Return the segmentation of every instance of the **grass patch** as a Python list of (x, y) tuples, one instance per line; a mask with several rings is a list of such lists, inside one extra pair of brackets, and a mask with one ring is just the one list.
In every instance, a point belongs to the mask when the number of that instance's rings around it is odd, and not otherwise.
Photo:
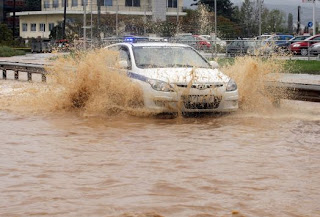
[(16, 50), (7, 46), (0, 46), (0, 57), (8, 57), (20, 55), (25, 55), (25, 52), (20, 50)]
[(27, 47), (16, 47), (12, 49), (16, 50), (20, 50), (26, 52), (31, 52), (31, 48)]
[(320, 61), (314, 60), (308, 60), (310, 61), (304, 60), (287, 60), (286, 63), (286, 68), (290, 70), (288, 70), (289, 73), (302, 74), (315, 74), (320, 75)]

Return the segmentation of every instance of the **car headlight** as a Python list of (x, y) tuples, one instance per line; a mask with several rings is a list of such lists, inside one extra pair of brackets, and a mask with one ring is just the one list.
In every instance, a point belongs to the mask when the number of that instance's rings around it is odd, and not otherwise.
[(300, 47), (302, 45), (298, 44), (294, 44), (293, 47)]
[(149, 79), (147, 80), (148, 82), (154, 90), (166, 92), (172, 92), (173, 90), (172, 86), (169, 84), (165, 82), (159, 80), (153, 79)]
[(233, 91), (237, 90), (237, 85), (233, 79), (230, 79), (227, 85), (226, 90), (227, 91)]

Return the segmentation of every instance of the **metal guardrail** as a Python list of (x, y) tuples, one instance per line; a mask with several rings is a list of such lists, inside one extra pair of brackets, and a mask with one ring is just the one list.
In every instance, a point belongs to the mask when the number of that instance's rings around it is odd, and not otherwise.
[(14, 78), (15, 80), (19, 80), (19, 72), (26, 72), (27, 74), (27, 79), (28, 81), (32, 81), (32, 75), (33, 73), (37, 74), (41, 74), (42, 79), (42, 82), (46, 82), (46, 77), (47, 73), (44, 68), (44, 65), (40, 64), (30, 64), (14, 62), (4, 62), (0, 61), (0, 70), (2, 70), (2, 76), (3, 80), (6, 80), (7, 78), (7, 71), (9, 70), (14, 72)]
[[(274, 89), (275, 88), (284, 89), (288, 90), (291, 94), (286, 95), (288, 96), (281, 96), (285, 99), (298, 100), (314, 102), (320, 102), (320, 85), (308, 84), (289, 83), (281, 82), (267, 82), (266, 87)], [(2, 70), (3, 79), (6, 80), (7, 78), (7, 71), (9, 70), (14, 71), (14, 79), (19, 81), (19, 72), (27, 72), (28, 76), (27, 75), (28, 81), (32, 81), (32, 73), (41, 74), (42, 78), (42, 82), (46, 82), (46, 77), (48, 73), (44, 70), (44, 65), (40, 64), (30, 64), (11, 62), (0, 62), (0, 70)], [(280, 97), (274, 100), (274, 106), (280, 106)]]
[[(289, 94), (280, 96), (282, 97), (282, 99), (296, 100), (303, 101), (316, 102), (320, 102), (320, 85), (310, 84), (295, 83), (275, 82), (268, 82), (265, 84), (267, 88), (273, 89), (283, 89), (287, 90)], [(280, 98), (276, 98), (273, 103), (276, 107), (280, 105)]]

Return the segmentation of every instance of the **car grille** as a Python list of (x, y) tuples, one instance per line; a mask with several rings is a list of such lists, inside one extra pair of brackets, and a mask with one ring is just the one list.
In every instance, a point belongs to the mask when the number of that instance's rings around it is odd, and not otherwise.
[[(192, 83), (191, 88), (193, 88), (197, 89), (202, 90), (210, 88), (215, 88), (222, 87), (223, 85), (223, 83), (216, 83), (212, 84), (193, 84)], [(188, 86), (188, 84), (177, 84), (176, 83), (177, 87), (183, 88), (187, 88)]]
[(221, 97), (219, 97), (211, 95), (189, 95), (185, 96), (182, 96), (183, 104), (184, 102), (184, 107), (187, 109), (214, 109), (218, 108), (221, 101)]

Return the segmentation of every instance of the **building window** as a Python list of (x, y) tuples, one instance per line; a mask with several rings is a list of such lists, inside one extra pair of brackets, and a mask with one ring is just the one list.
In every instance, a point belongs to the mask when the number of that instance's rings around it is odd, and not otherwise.
[(112, 6), (113, 5), (113, 1), (111, 0), (104, 0), (104, 5), (102, 6)]
[(140, 0), (126, 0), (125, 2), (125, 6), (138, 7), (140, 7)]
[(78, 6), (78, 0), (72, 0), (72, 4), (73, 8), (74, 6)]
[(177, 8), (177, 0), (168, 0), (167, 4), (168, 6), (168, 8)]
[(88, 5), (88, 0), (81, 0), (82, 2), (82, 7), (85, 3), (85, 5)]
[(32, 32), (36, 31), (36, 24), (35, 23), (31, 23), (31, 31), (34, 31)]
[(22, 31), (25, 32), (27, 31), (27, 24), (26, 23), (22, 23)]
[(51, 31), (54, 27), (54, 23), (49, 23), (49, 31)]
[(53, 0), (53, 5), (52, 3), (53, 7), (54, 8), (58, 8), (59, 6), (59, 0)]
[(50, 6), (49, 0), (46, 0), (44, 3), (44, 8), (49, 8)]
[(45, 32), (45, 24), (44, 23), (40, 23), (39, 28), (40, 33), (41, 32)]

